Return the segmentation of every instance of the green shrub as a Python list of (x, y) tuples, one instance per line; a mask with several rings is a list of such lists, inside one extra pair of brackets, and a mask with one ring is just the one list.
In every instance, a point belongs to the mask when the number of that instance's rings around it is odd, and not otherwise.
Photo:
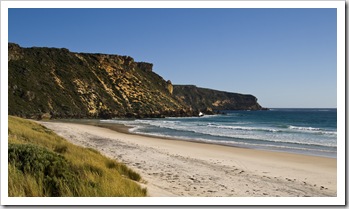
[(11, 164), (18, 170), (24, 174), (28, 174), (34, 177), (37, 182), (43, 184), (43, 193), (46, 196), (61, 196), (64, 192), (62, 191), (66, 186), (71, 187), (70, 190), (74, 189), (74, 174), (71, 170), (71, 165), (61, 156), (44, 148), (28, 144), (9, 144), (8, 151), (8, 163)]

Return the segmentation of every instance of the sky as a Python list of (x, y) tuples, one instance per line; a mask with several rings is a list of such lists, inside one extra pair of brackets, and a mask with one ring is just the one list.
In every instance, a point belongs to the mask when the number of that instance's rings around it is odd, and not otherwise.
[(197, 86), (219, 90), (253, 95), (257, 97), (260, 105), (271, 108), (337, 108), (337, 44), (336, 9), (244, 9), (224, 8), (222, 9), (9, 9), (8, 22), (8, 36), (9, 42), (17, 43), (23, 47), (49, 47), (66, 48), (73, 52), (99, 53), (125, 55), (131, 56), (137, 61), (154, 63), (153, 71), (174, 84), (192, 84)]

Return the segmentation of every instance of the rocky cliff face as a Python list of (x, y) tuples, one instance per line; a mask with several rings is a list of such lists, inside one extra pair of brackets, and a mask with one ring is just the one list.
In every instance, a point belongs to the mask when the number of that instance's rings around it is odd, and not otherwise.
[(153, 64), (142, 62), (136, 62), (129, 56), (77, 53), (70, 52), (66, 49), (46, 48), (22, 48), (15, 44), (9, 44), (9, 55), (8, 59), (9, 69), (9, 114), (34, 118), (43, 117), (66, 118), (72, 117), (77, 118), (145, 117), (178, 116), (192, 115), (188, 108), (171, 95), (168, 82), (152, 71)]
[(153, 63), (135, 62), (132, 57), (115, 55), (78, 53), (71, 52), (67, 49), (47, 48), (23, 48), (16, 44), (9, 44), (8, 69), (9, 74), (8, 87), (9, 114), (29, 118), (101, 118), (124, 117), (153, 117), (176, 116), (188, 116), (197, 115), (199, 110), (209, 108), (214, 110), (231, 109), (261, 109), (257, 102), (255, 97), (251, 96), (219, 92), (212, 90), (206, 90), (191, 86), (173, 86), (171, 81), (167, 81), (152, 71)]
[(264, 110), (267, 108), (262, 108), (257, 102), (257, 98), (251, 95), (246, 95), (235, 93), (226, 92), (214, 90), (209, 89), (201, 88), (191, 85), (174, 85), (173, 95), (178, 99), (187, 105), (194, 110), (198, 110), (203, 112), (210, 113), (217, 111), (226, 110)]

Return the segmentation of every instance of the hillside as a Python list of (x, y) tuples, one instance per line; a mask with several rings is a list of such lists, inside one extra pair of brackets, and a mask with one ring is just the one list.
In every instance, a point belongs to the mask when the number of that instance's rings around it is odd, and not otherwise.
[(143, 62), (136, 62), (129, 56), (98, 54), (74, 53), (66, 49), (48, 48), (22, 48), (15, 44), (9, 44), (9, 114), (25, 117), (36, 117), (45, 116), (59, 118), (72, 117), (76, 118), (89, 117), (103, 118), (120, 117), (130, 117), (137, 116), (142, 117), (180, 115), (190, 115), (185, 106), (179, 103), (171, 94), (171, 82), (167, 81), (152, 71), (152, 64)]
[(9, 74), (8, 81), (8, 88), (9, 114), (27, 118), (82, 118), (145, 117), (184, 116), (197, 115), (199, 109), (210, 107), (226, 107), (236, 109), (260, 109), (255, 97), (234, 97), (234, 105), (223, 105), (229, 96), (218, 92), (211, 98), (209, 94), (202, 94), (202, 89), (191, 89), (188, 93), (180, 91), (180, 87), (173, 88), (171, 81), (166, 81), (160, 76), (152, 71), (153, 64), (144, 62), (135, 62), (132, 57), (115, 55), (79, 53), (71, 52), (67, 49), (49, 48), (41, 47), (23, 48), (16, 44), (9, 43), (8, 70)]

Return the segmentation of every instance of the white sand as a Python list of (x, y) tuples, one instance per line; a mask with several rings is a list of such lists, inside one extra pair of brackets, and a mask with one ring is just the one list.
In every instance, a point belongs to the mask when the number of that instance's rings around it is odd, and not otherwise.
[(108, 129), (87, 125), (53, 122), (39, 122), (76, 145), (94, 148), (109, 157), (117, 159), (141, 174), (142, 178), (146, 181), (144, 185), (148, 190), (150, 196), (200, 196), (211, 197), (215, 196), (234, 197), (267, 197), (310, 196), (314, 197), (325, 196), (336, 196), (337, 181), (336, 176), (336, 159), (257, 150), (191, 142), (176, 140), (162, 139), (129, 134), (121, 133)]

